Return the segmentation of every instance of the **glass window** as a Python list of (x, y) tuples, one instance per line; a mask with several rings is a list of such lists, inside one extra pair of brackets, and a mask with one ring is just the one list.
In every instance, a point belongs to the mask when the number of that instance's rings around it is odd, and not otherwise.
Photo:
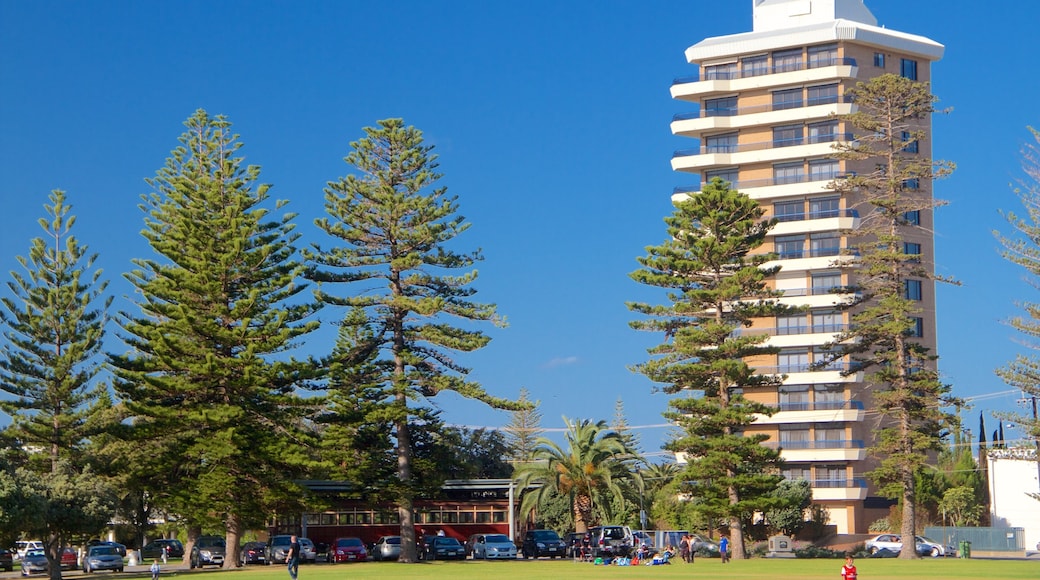
[(803, 372), (807, 372), (809, 365), (809, 359), (807, 350), (782, 350), (778, 355), (778, 372), (782, 373)]
[(809, 449), (811, 446), (810, 432), (807, 426), (801, 425), (781, 425), (779, 432), (780, 444), (782, 448), (789, 449)]
[(808, 385), (792, 385), (790, 386), (784, 386), (780, 387), (778, 395), (779, 395), (780, 411), (792, 411), (809, 410), (809, 389)]
[(804, 220), (804, 200), (796, 200), (794, 201), (784, 201), (773, 203), (774, 212), (774, 216), (777, 220), (782, 222), (789, 221), (799, 221)]
[(782, 110), (802, 107), (802, 102), (803, 92), (800, 87), (795, 89), (789, 89), (774, 91), (772, 94), (772, 110)]
[(829, 120), (823, 122), (813, 123), (808, 125), (809, 144), (833, 142), (839, 139), (838, 128), (838, 124), (837, 120)]
[(809, 203), (809, 211), (810, 219), (819, 219), (837, 217), (840, 215), (840, 197), (836, 196), (827, 196), (829, 197), (810, 198)]
[(790, 235), (788, 236), (778, 236), (774, 238), (774, 250), (780, 259), (794, 259), (803, 257), (804, 253), (804, 235)]
[(838, 103), (838, 83), (825, 85), (807, 87), (807, 105), (810, 106), (816, 105)]
[[(830, 181), (836, 179), (839, 174), (840, 167), (838, 160), (827, 159), (809, 160), (809, 181)], [(837, 215), (835, 212), (834, 216), (826, 216), (829, 217), (834, 217)]]
[(834, 289), (843, 287), (840, 272), (821, 272), (819, 273), (813, 273), (811, 278), (813, 295), (828, 294)]
[(875, 52), (873, 58), (874, 66), (878, 68), (885, 68), (885, 56), (883, 53)]
[(795, 162), (793, 163), (785, 163), (774, 165), (773, 171), (774, 175), (774, 183), (778, 185), (804, 182), (804, 168), (802, 162)]
[(842, 370), (843, 366), (839, 350), (835, 349), (828, 349), (820, 347), (815, 347), (812, 357), (812, 363), (815, 365), (824, 365), (821, 370)]
[(914, 210), (903, 213), (903, 218), (907, 225), (920, 225), (920, 210)]
[(905, 281), (905, 298), (912, 300), (919, 301), (923, 299), (922, 281), (918, 280), (909, 279)]
[(800, 48), (791, 50), (779, 51), (773, 53), (773, 71), (779, 73), (800, 70), (802, 67), (802, 51)]
[(486, 511), (479, 511), (476, 515), (476, 523), (489, 523), (491, 519), (491, 513)]
[(737, 114), (737, 96), (726, 97), (711, 99), (706, 99), (704, 103), (704, 111), (706, 117), (721, 116), (733, 116)]
[(914, 81), (918, 80), (918, 74), (917, 61), (915, 60), (905, 58), (901, 60), (901, 70), (900, 75)]
[(841, 235), (837, 232), (818, 232), (810, 235), (810, 253), (812, 257), (837, 256), (840, 252)]
[(808, 47), (807, 52), (808, 56), (809, 68), (816, 68), (828, 66), (835, 66), (838, 62), (838, 48), (836, 44), (827, 44), (829, 45), (812, 46)]
[(904, 242), (904, 254), (909, 255), (921, 255), (922, 247), (920, 243)]
[(748, 77), (764, 75), (769, 73), (768, 55), (759, 55), (741, 59), (742, 77)]
[(919, 179), (915, 178), (910, 178), (912, 179), (907, 179), (903, 181), (903, 185), (907, 190), (911, 190), (915, 191), (920, 188), (920, 183)]
[(705, 180), (709, 182), (718, 177), (732, 185), (737, 182), (738, 172), (737, 168), (729, 168), (725, 169), (713, 170), (705, 172)]
[(901, 134), (901, 138), (904, 144), (903, 151), (910, 153), (918, 153), (919, 151), (918, 141), (912, 139), (913, 135), (907, 131), (903, 131)]
[(844, 484), (847, 479), (847, 470), (845, 466), (818, 466), (816, 470), (819, 479), (824, 481), (831, 486), (836, 487), (844, 487)]
[(810, 480), (810, 469), (806, 467), (785, 467), (781, 473), (785, 480)]
[(706, 153), (731, 153), (737, 151), (738, 133), (727, 133), (729, 134), (710, 136), (705, 138)]
[(773, 128), (773, 148), (802, 145), (804, 142), (804, 136), (803, 138), (804, 128), (802, 125), (787, 125)]
[(827, 410), (844, 408), (845, 398), (845, 393), (843, 385), (839, 384), (818, 384), (814, 386), (814, 408), (820, 410)]
[(794, 315), (777, 317), (776, 322), (776, 331), (778, 335), (783, 335), (802, 334), (806, 333), (808, 326), (808, 318), (805, 313)]
[(831, 425), (821, 427), (819, 425), (815, 430), (814, 436), (817, 444), (816, 448), (845, 448), (845, 428)]
[(834, 311), (821, 311), (812, 313), (812, 332), (817, 333), (835, 333), (843, 330), (843, 323), (841, 313)]
[(913, 325), (911, 331), (911, 336), (921, 338), (923, 337), (923, 327), (924, 321), (922, 317), (918, 317), (911, 318)]
[(717, 80), (715, 79), (725, 80), (737, 78), (737, 62), (706, 66), (704, 68), (704, 80)]

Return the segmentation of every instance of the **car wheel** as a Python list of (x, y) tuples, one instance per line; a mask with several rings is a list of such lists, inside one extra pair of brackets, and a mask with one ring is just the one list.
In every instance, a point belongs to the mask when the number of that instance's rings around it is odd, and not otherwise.
[(123, 567), (121, 567), (117, 569), (117, 573), (118, 572), (122, 573), (124, 571)]
[(939, 548), (937, 547), (933, 547), (930, 553), (931, 557), (935, 558), (940, 556), (941, 552)]
[(879, 550), (876, 546), (872, 546), (869, 551), (872, 555), (877, 553)]

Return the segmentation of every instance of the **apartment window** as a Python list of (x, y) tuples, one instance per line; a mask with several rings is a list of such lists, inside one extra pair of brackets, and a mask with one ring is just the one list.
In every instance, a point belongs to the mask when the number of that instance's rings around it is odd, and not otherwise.
[(839, 349), (827, 349), (820, 347), (815, 347), (812, 357), (812, 365), (822, 365), (822, 370), (842, 370), (843, 366)]
[(809, 68), (816, 68), (828, 66), (835, 66), (838, 62), (838, 49), (836, 44), (827, 44), (829, 45), (811, 46), (807, 49)]
[(885, 68), (885, 53), (874, 52), (873, 58), (874, 66), (878, 68)]
[(773, 128), (773, 148), (802, 145), (804, 142), (804, 126), (800, 125), (786, 125)]
[(923, 299), (923, 291), (922, 282), (918, 280), (909, 279), (904, 282), (905, 298), (911, 300), (919, 301)]
[(914, 81), (918, 80), (918, 64), (916, 60), (903, 58), (901, 61), (901, 66), (900, 71), (901, 76)]
[(912, 140), (912, 134), (906, 130), (901, 133), (902, 142), (904, 143), (903, 151), (915, 154), (919, 152), (919, 146), (917, 140)]
[(824, 427), (818, 426), (814, 431), (816, 446), (817, 449), (839, 449), (845, 447), (845, 429), (832, 424)]
[(808, 142), (812, 144), (819, 143), (832, 142), (838, 139), (838, 124), (837, 120), (822, 121), (824, 122), (813, 123), (808, 125)]
[[(839, 173), (839, 161), (828, 159), (809, 160), (809, 181), (830, 181), (836, 178)], [(834, 216), (817, 216), (820, 217), (833, 217), (838, 214), (834, 214)]]
[(704, 111), (705, 117), (724, 116), (733, 116), (737, 114), (737, 96), (726, 97), (711, 99), (706, 99), (704, 103)]
[(777, 202), (773, 204), (774, 216), (777, 220), (782, 222), (791, 221), (800, 221), (804, 220), (804, 202), (801, 200), (787, 201)]
[(840, 252), (840, 248), (841, 238), (839, 232), (819, 232), (810, 235), (810, 253), (812, 257), (816, 257), (837, 256)]
[(748, 57), (741, 60), (742, 77), (748, 77), (764, 75), (769, 73), (768, 55), (760, 55), (758, 56)]
[(780, 259), (794, 259), (803, 257), (804, 253), (804, 236), (800, 235), (792, 235), (788, 236), (778, 236), (774, 238), (774, 250)]
[(803, 90), (800, 87), (795, 89), (789, 89), (774, 91), (772, 94), (772, 110), (782, 110), (802, 107)]
[(801, 183), (804, 179), (804, 168), (803, 163), (799, 162), (777, 164), (773, 166), (774, 182), (777, 185), (796, 183)]
[(840, 272), (818, 272), (811, 275), (812, 295), (818, 295), (831, 293), (836, 288), (843, 288)]
[(903, 213), (903, 218), (907, 225), (920, 225), (920, 210), (914, 210)]
[(809, 201), (809, 211), (811, 219), (818, 219), (838, 217), (840, 214), (840, 198), (837, 196), (827, 196), (829, 197), (811, 198)]
[(835, 333), (843, 330), (843, 322), (841, 312), (833, 311), (812, 312), (812, 333)]
[(813, 482), (819, 487), (845, 487), (847, 479), (847, 467), (838, 465), (836, 466), (820, 466), (816, 467), (817, 478), (818, 482)]
[(839, 384), (818, 384), (814, 386), (814, 408), (818, 410), (831, 410), (844, 408), (845, 404), (845, 393), (843, 385)]
[(910, 336), (914, 337), (923, 338), (924, 322), (923, 318), (919, 317), (911, 317), (912, 325), (910, 332)]
[(791, 467), (787, 468), (784, 468), (781, 472), (783, 478), (790, 481), (803, 480), (810, 480), (811, 476), (810, 469), (806, 467)]
[(705, 138), (705, 147), (707, 153), (731, 153), (737, 151), (738, 133), (727, 133), (729, 134), (711, 136)]
[(909, 179), (903, 180), (902, 184), (904, 188), (908, 190), (915, 191), (920, 188), (920, 180), (916, 178), (911, 178)]
[(792, 50), (778, 51), (773, 53), (773, 70), (778, 73), (801, 70), (802, 66), (802, 49), (794, 49)]
[(704, 176), (706, 181), (710, 182), (717, 177), (730, 184), (731, 185), (737, 183), (738, 171), (736, 168), (727, 168), (723, 169), (713, 170), (705, 172)]
[(777, 335), (787, 335), (806, 334), (808, 327), (808, 319), (807, 314), (802, 314), (787, 316), (779, 316), (776, 320), (776, 329)]
[(904, 242), (904, 254), (916, 256), (920, 256), (922, 252), (922, 247), (920, 243)]
[(737, 62), (706, 66), (704, 66), (704, 80), (725, 80), (737, 78)]
[(778, 393), (779, 397), (779, 407), (781, 411), (802, 411), (810, 409), (809, 390), (809, 385), (790, 385), (790, 386), (781, 386)]
[(778, 372), (783, 373), (806, 372), (809, 367), (809, 356), (807, 350), (782, 350), (778, 355)]
[(787, 449), (809, 449), (811, 446), (811, 440), (809, 426), (805, 424), (789, 424), (787, 425), (781, 425), (779, 429), (780, 443), (781, 447)]
[(829, 85), (812, 86), (807, 88), (807, 105), (810, 106), (816, 105), (838, 103), (838, 84), (827, 84)]

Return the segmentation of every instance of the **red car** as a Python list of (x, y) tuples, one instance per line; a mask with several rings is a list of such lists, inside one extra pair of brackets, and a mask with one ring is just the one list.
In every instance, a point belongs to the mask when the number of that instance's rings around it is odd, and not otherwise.
[(329, 548), (327, 558), (328, 562), (333, 563), (360, 561), (365, 561), (367, 558), (367, 551), (361, 539), (356, 537), (348, 537), (344, 538), (337, 538)]
[(76, 550), (70, 547), (65, 547), (61, 556), (61, 561), (60, 568), (67, 570), (74, 570), (78, 568), (78, 555)]

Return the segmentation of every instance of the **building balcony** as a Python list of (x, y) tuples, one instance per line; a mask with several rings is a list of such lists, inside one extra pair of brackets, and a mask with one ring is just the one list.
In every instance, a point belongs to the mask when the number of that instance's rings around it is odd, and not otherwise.
[(861, 401), (853, 400), (840, 401), (811, 403), (781, 403), (774, 406), (780, 410), (772, 416), (760, 415), (755, 415), (755, 425), (771, 425), (803, 423), (852, 422), (862, 422), (865, 415), (864, 405)]
[[(834, 153), (833, 143), (853, 141), (855, 137), (850, 133), (837, 133), (824, 135), (778, 139), (762, 142), (732, 145), (728, 144), (705, 144), (698, 148), (675, 150), (671, 163), (673, 170), (679, 171), (700, 172), (707, 168), (725, 166), (735, 166), (759, 163), (768, 163), (793, 159), (820, 157), (826, 157)], [(800, 179), (800, 176), (792, 176), (791, 179)]]
[(726, 109), (705, 109), (693, 112), (674, 114), (670, 129), (674, 135), (699, 138), (706, 132), (717, 132), (729, 129), (736, 130), (771, 125), (780, 125), (798, 122), (825, 119), (834, 116), (851, 114), (857, 110), (848, 97), (829, 97), (802, 101)]
[[(732, 188), (741, 192), (756, 200), (779, 197), (832, 193), (832, 189), (827, 186), (832, 182), (854, 176), (854, 172), (828, 171), (824, 172), (751, 180), (742, 180), (731, 183)], [(703, 188), (703, 183), (689, 186), (678, 186), (673, 188), (672, 201), (679, 202), (700, 192)], [(855, 210), (847, 209), (835, 216), (809, 215), (804, 219), (825, 219), (829, 217), (847, 218), (859, 216)]]
[(828, 479), (811, 481), (813, 501), (861, 501), (866, 498), (868, 489), (866, 480), (862, 478), (854, 478), (852, 479)]
[(782, 458), (786, 461), (792, 463), (860, 461), (866, 459), (866, 450), (863, 440), (831, 440), (827, 441), (793, 441), (781, 442), (767, 441), (762, 444), (773, 449), (779, 449)]
[(730, 73), (724, 72), (709, 71), (702, 81), (699, 75), (678, 78), (674, 80), (670, 90), (671, 96), (676, 99), (697, 102), (703, 98), (712, 95), (747, 91), (783, 85), (791, 85), (835, 79), (854, 79), (858, 71), (856, 60), (851, 58), (837, 58), (769, 67), (753, 68)]

